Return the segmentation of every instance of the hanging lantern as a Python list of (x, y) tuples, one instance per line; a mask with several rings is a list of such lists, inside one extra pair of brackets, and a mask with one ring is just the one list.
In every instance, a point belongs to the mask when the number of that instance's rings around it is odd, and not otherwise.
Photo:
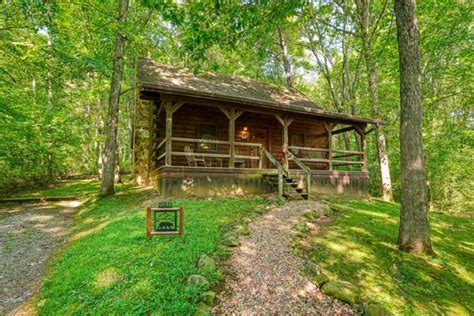
[(248, 139), (249, 135), (248, 127), (244, 126), (241, 131), (240, 133), (240, 137), (243, 141), (244, 140)]

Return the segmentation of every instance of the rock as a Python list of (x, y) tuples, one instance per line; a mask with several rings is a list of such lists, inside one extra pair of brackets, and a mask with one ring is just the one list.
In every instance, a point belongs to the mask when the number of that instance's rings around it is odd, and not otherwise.
[(212, 291), (207, 291), (202, 293), (201, 293), (200, 297), (200, 301), (208, 305), (212, 306), (214, 304), (215, 296), (216, 298), (216, 293)]
[(382, 306), (383, 305), (375, 304), (369, 304), (366, 309), (364, 313), (368, 316), (393, 316), (393, 314)]
[(242, 235), (248, 235), (250, 233), (248, 229), (245, 225), (238, 224), (234, 226), (232, 230), (232, 233), (237, 236)]
[(229, 257), (232, 253), (232, 252), (228, 247), (223, 245), (219, 245), (217, 251), (217, 255), (224, 258)]
[(316, 263), (310, 261), (306, 261), (304, 265), (304, 269), (307, 274), (311, 276), (320, 274), (321, 272), (321, 267)]
[(194, 315), (197, 316), (204, 316), (211, 315), (210, 311), (211, 309), (208, 305), (204, 303), (200, 303), (197, 307), (197, 310)]
[(312, 210), (314, 211), (311, 211), (304, 213), (304, 217), (310, 220), (314, 220), (313, 221), (319, 218), (320, 215), (318, 211), (316, 210)]
[(201, 255), (199, 259), (198, 260), (197, 266), (200, 272), (211, 273), (215, 271), (217, 267), (216, 268), (216, 264), (215, 260), (206, 255)]
[(329, 280), (328, 276), (323, 273), (316, 275), (312, 277), (312, 281), (319, 287), (321, 288), (325, 283), (329, 282)]
[(223, 239), (222, 244), (228, 247), (238, 247), (240, 244), (240, 240), (239, 242), (238, 237), (230, 234), (226, 234)]
[(298, 247), (305, 252), (308, 252), (312, 250), (312, 246), (309, 240), (307, 239), (302, 239), (298, 241)]
[(264, 214), (265, 212), (266, 214), (266, 209), (262, 207), (256, 207), (254, 210), (254, 212), (260, 215)]
[(322, 286), (322, 292), (325, 294), (354, 305), (358, 302), (359, 297), (358, 297), (356, 289), (351, 283), (343, 281), (329, 281)]
[(205, 277), (201, 275), (196, 274), (194, 275), (190, 275), (187, 280), (187, 284), (188, 286), (199, 287), (207, 287), (209, 286), (209, 282)]

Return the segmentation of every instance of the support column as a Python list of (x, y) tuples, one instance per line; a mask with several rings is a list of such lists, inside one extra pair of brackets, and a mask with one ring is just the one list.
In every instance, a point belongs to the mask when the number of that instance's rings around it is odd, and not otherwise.
[(332, 157), (332, 129), (334, 128), (335, 124), (333, 123), (325, 123), (324, 126), (327, 132), (328, 138), (328, 161), (329, 159), (328, 166), (328, 170), (332, 171), (333, 170)]
[(362, 160), (361, 171), (363, 172), (367, 172), (367, 164), (366, 145), (365, 130), (365, 126), (363, 127), (356, 127), (356, 130), (360, 137), (361, 150), (360, 150), (362, 153)]
[(229, 153), (230, 157), (229, 158), (229, 163), (228, 167), (230, 168), (234, 168), (235, 166), (235, 120), (234, 116), (235, 114), (235, 110), (230, 108), (229, 113), (230, 111), (229, 122), (228, 133), (229, 149)]
[(228, 134), (229, 150), (229, 163), (228, 167), (230, 168), (234, 168), (235, 166), (235, 122), (238, 117), (244, 112), (239, 110), (239, 111), (232, 108), (219, 107), (222, 112), (226, 115), (229, 120)]
[(282, 136), (282, 150), (284, 157), (283, 166), (287, 171), (289, 168), (288, 145), (288, 129), (290, 125), (294, 120), (293, 118), (283, 117), (283, 118), (279, 115), (275, 114), (275, 116), (282, 126), (283, 133)]
[(163, 106), (166, 112), (166, 140), (165, 147), (166, 151), (165, 160), (165, 166), (171, 166), (172, 164), (172, 117), (173, 113), (177, 111), (184, 103), (182, 101), (174, 103), (170, 101), (166, 100), (165, 100), (163, 104)]

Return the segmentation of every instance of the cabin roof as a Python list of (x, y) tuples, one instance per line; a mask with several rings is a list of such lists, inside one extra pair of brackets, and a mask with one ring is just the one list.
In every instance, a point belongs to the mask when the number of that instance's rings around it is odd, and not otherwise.
[(140, 58), (138, 65), (138, 86), (143, 91), (149, 91), (222, 101), (288, 112), (293, 112), (350, 122), (377, 124), (384, 124), (384, 121), (371, 119), (345, 114), (332, 112), (321, 109), (318, 105), (297, 92), (277, 85), (248, 79), (241, 77), (212, 73), (203, 73), (196, 75), (189, 70), (155, 62), (148, 58)]

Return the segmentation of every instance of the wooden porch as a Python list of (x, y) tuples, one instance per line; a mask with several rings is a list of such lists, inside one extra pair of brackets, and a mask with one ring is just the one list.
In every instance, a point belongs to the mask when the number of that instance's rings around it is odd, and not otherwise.
[[(190, 101), (174, 101), (163, 97), (162, 100), (149, 102), (152, 126), (156, 126), (155, 133), (150, 134), (151, 152), (150, 178), (161, 178), (166, 170), (180, 170), (188, 175), (211, 172), (217, 174), (247, 175), (251, 174), (259, 176), (269, 183), (280, 196), (287, 196), (291, 193), (307, 198), (311, 193), (312, 178), (324, 171), (334, 172), (343, 171), (347, 174), (366, 173), (365, 142), (365, 125), (342, 125), (337, 123), (311, 119), (300, 116), (292, 116), (218, 105), (200, 104)], [(354, 132), (361, 147), (361, 151), (351, 151), (333, 148), (333, 139), (337, 134)], [(215, 132), (204, 136), (199, 134), (200, 126), (215, 127)]]

